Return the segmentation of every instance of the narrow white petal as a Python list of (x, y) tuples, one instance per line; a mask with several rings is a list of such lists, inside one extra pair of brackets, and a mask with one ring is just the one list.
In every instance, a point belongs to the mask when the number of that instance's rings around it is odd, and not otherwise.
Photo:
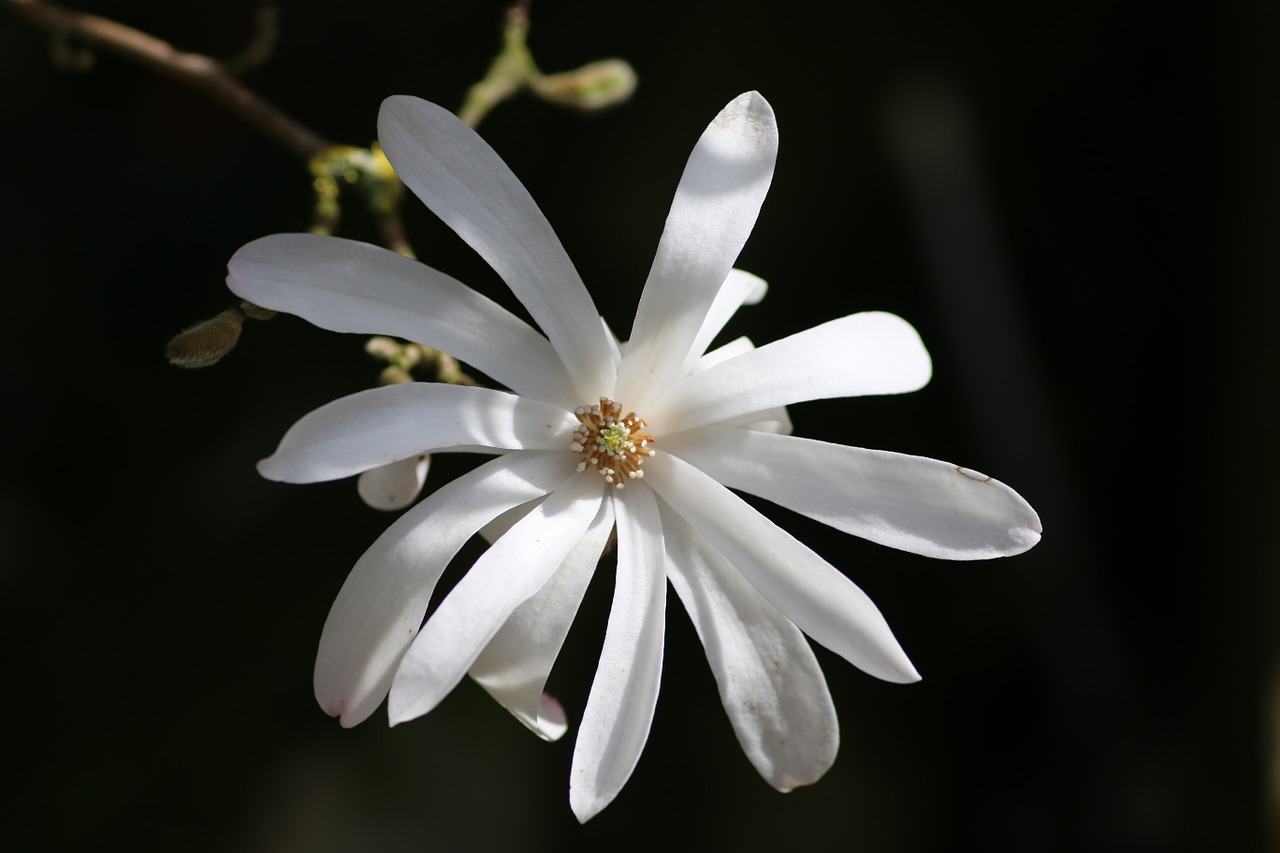
[(658, 696), (664, 643), (666, 584), (663, 536), (656, 500), (649, 488), (635, 487), (613, 493), (619, 534), (615, 588), (604, 644), (575, 745), (570, 778), (570, 805), (579, 822), (586, 822), (612, 801), (633, 772), (648, 737)]
[(430, 454), (420, 454), (365, 471), (358, 477), (357, 486), (359, 495), (371, 507), (388, 511), (403, 509), (415, 500), (423, 487), (429, 468)]
[(772, 178), (779, 137), (772, 107), (756, 92), (747, 92), (728, 104), (706, 129), (695, 146), (681, 179), (633, 323), (629, 349), (620, 369), (615, 398), (628, 400), (628, 405), (647, 410), (648, 401), (683, 373), (688, 362), (702, 353), (691, 350), (714, 301), (751, 231)]
[(755, 304), (761, 301), (767, 291), (767, 284), (763, 279), (739, 269), (732, 269), (720, 288), (691, 346), (690, 352), (694, 356), (702, 356), (711, 342), (743, 304)]
[(597, 515), (605, 484), (600, 479), (574, 474), (490, 547), (443, 600), (434, 614), (429, 618), (405, 654), (393, 681), (389, 698), (389, 718), (392, 726), (428, 713), (457, 685), (513, 611), (541, 588), (579, 542)]
[(682, 516), (707, 542), (722, 553), (767, 600), (811, 638), (871, 675), (893, 682), (913, 682), (920, 678), (894, 637), (882, 615), (868, 597), (845, 576), (789, 534), (696, 467), (669, 453), (660, 453), (646, 463), (646, 481), (670, 508)]
[(518, 521), (530, 512), (541, 499), (517, 506), (500, 514), (478, 531), (479, 535), (490, 544), (496, 541), (504, 534)]
[(686, 608), (701, 639), (725, 709), (747, 757), (770, 785), (784, 792), (817, 781), (830, 767), (838, 751), (839, 735), (835, 709), (816, 658), (800, 630), (766, 601), (720, 553), (710, 546), (667, 506), (661, 507), (670, 581)]
[(1023, 552), (1038, 543), (1042, 529), (1037, 514), (1025, 500), (1005, 484), (946, 462), (922, 457), (851, 447), (806, 439), (707, 426), (663, 439), (662, 450), (679, 456), (728, 487), (754, 494), (851, 534), (892, 547), (935, 558), (970, 560), (1007, 556)]
[(931, 361), (914, 328), (897, 316), (881, 312), (865, 312), (830, 321), (696, 372), (671, 387), (647, 416), (653, 424), (661, 423), (664, 434), (796, 402), (836, 397), (901, 393), (916, 390), (926, 384), (931, 374)]
[(793, 431), (793, 425), (785, 407), (777, 407), (761, 412), (756, 412), (722, 424), (724, 426), (771, 433), (781, 435), (790, 435)]
[(610, 351), (613, 361), (615, 373), (622, 360), (621, 344), (616, 335), (610, 327), (604, 317), (600, 317), (600, 321), (605, 331), (606, 338), (609, 345)]
[[(514, 611), (471, 667), (469, 674), (518, 719), (542, 738), (556, 741), (567, 729), (563, 712), (558, 703), (552, 704), (543, 692), (551, 669), (562, 646), (614, 525), (613, 501), (605, 500), (588, 530), (545, 585)], [(557, 715), (547, 718), (548, 710)]]
[[(721, 426), (730, 426), (788, 435), (793, 432), (793, 425), (785, 406), (775, 406), (764, 410), (745, 413), (720, 423)], [(751, 351), (756, 347), (747, 337), (739, 337), (704, 355), (692, 365), (691, 372), (697, 372)]]
[(515, 392), (571, 407), (578, 404), (566, 370), (547, 339), (507, 310), (458, 281), (423, 264), (380, 247), (335, 237), (305, 234), (281, 234), (261, 238), (242, 247), (229, 262), (228, 286), (235, 294), (260, 306), (296, 315), (331, 331), (395, 336), (440, 349), (472, 365)]
[(453, 556), (481, 525), (508, 508), (538, 497), (559, 485), (573, 470), (567, 455), (553, 450), (510, 453), (487, 463), (440, 488), (396, 521), (359, 559), (334, 601), (320, 640), (314, 678), (316, 698), (323, 709), (349, 727), (367, 718), (386, 696), (396, 667), (417, 631), (437, 581)]
[(378, 122), (380, 142), (402, 181), (501, 276), (548, 338), (575, 381), (580, 395), (610, 394), (615, 374), (608, 343), (596, 307), (553, 230), (525, 188), (489, 144), (448, 110), (414, 97), (396, 96), (384, 100)]
[(755, 349), (754, 344), (749, 337), (742, 336), (731, 340), (723, 345), (702, 355), (691, 367), (691, 373), (701, 371), (749, 352)]
[(500, 391), (476, 387), (414, 382), (366, 390), (331, 402), (306, 415), (287, 431), (274, 455), (259, 462), (258, 471), (269, 480), (298, 483), (325, 481), (349, 476), (405, 458), (437, 450), (468, 448), (519, 449), (565, 449), (577, 423), (566, 409)]

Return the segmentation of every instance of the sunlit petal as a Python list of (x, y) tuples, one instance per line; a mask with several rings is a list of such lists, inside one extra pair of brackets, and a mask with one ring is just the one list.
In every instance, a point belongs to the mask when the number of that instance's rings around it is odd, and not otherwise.
[(754, 494), (851, 534), (892, 547), (935, 558), (970, 560), (1007, 556), (1023, 552), (1040, 541), (1040, 519), (1027, 502), (1006, 485), (979, 473), (937, 460), (903, 454), (857, 448), (800, 438), (713, 427), (707, 427), (667, 438), (663, 449), (680, 456), (725, 485)]
[(931, 361), (915, 330), (900, 317), (882, 312), (866, 312), (834, 320), (760, 347), (697, 372), (672, 386), (661, 398), (660, 413), (649, 417), (655, 423), (661, 422), (668, 433), (704, 424), (720, 422), (748, 413), (797, 402), (835, 397), (903, 393), (921, 388), (931, 376)]
[[(788, 435), (793, 431), (793, 425), (786, 407), (779, 405), (764, 410), (743, 413), (718, 424), (722, 426), (730, 426)], [(693, 364), (690, 372), (697, 372), (751, 351), (756, 347), (747, 337), (739, 337), (704, 355)]]
[(538, 451), (504, 455), (445, 485), (398, 519), (359, 559), (340, 590), (323, 628), (315, 669), (315, 697), (327, 713), (340, 717), (343, 726), (353, 726), (366, 718), (378, 707), (390, 686), (395, 668), (417, 631), (438, 578), (455, 554), (479, 527), (504, 510), (538, 497), (563, 482), (573, 469), (563, 454)]
[(893, 682), (917, 681), (919, 677), (875, 605), (849, 579), (793, 537), (697, 468), (670, 454), (660, 454), (647, 465), (645, 481), (713, 547), (720, 551), (767, 600), (807, 635), (871, 675)]
[(690, 364), (703, 354), (712, 341), (741, 306), (745, 304), (756, 304), (763, 299), (767, 291), (767, 284), (763, 279), (738, 269), (732, 269), (717, 294), (691, 346), (691, 355), (695, 357), (688, 360)]
[[(549, 703), (544, 691), (548, 676), (567, 635), (614, 525), (613, 501), (604, 500), (589, 528), (552, 576), (532, 597), (516, 608), (471, 667), (469, 674), (520, 721), (545, 740), (557, 740), (566, 731), (566, 720), (558, 703)], [(549, 719), (547, 713), (557, 714)]]
[(446, 109), (411, 96), (394, 96), (383, 101), (378, 124), (380, 142), (402, 181), (501, 276), (549, 339), (583, 395), (611, 393), (615, 370), (597, 309), (552, 228), (519, 179), (483, 139)]
[(517, 393), (572, 406), (575, 396), (567, 371), (547, 339), (507, 310), (458, 281), (419, 262), (369, 244), (334, 237), (308, 234), (279, 234), (258, 239), (239, 249), (228, 263), (228, 287), (239, 296), (265, 308), (294, 314), (331, 331), (395, 336), (442, 350), (468, 363)]
[(662, 389), (680, 377), (688, 363), (702, 353), (691, 350), (712, 305), (752, 229), (772, 178), (778, 143), (777, 127), (772, 107), (756, 92), (747, 92), (728, 104), (705, 130), (689, 158), (666, 221), (658, 250), (640, 299), (628, 349), (619, 372), (616, 395), (629, 401), (628, 405), (644, 406)]
[(663, 657), (666, 585), (662, 528), (654, 495), (648, 489), (634, 488), (617, 493), (618, 563), (612, 607), (600, 659), (576, 742), (570, 777), (570, 806), (580, 822), (585, 822), (610, 803), (630, 777), (647, 740), (657, 700)]
[(359, 475), (357, 482), (358, 493), (367, 504), (375, 508), (389, 511), (403, 509), (415, 500), (423, 487), (430, 466), (430, 454), (420, 454), (365, 471)]
[(413, 382), (366, 390), (334, 401), (304, 416), (286, 433), (274, 455), (259, 462), (259, 472), (268, 479), (297, 483), (317, 482), (342, 478), (421, 453), (465, 447), (504, 449), (560, 449), (566, 447), (576, 422), (568, 411), (543, 402), (485, 388)]
[(681, 517), (664, 507), (661, 513), (670, 581), (693, 621), (717, 681), (721, 699), (744, 752), (764, 778), (777, 789), (785, 791), (817, 781), (830, 767), (838, 751), (839, 735), (835, 710), (818, 662), (800, 630), (766, 601), (720, 553), (706, 543)]
[(389, 698), (389, 720), (394, 725), (428, 713), (456, 686), (514, 610), (537, 592), (580, 541), (596, 517), (604, 485), (596, 478), (573, 476), (493, 544), (449, 593), (415, 638), (395, 675)]

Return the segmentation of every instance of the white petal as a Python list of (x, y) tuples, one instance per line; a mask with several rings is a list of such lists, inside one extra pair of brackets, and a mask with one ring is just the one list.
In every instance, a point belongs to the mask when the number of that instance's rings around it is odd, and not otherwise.
[(771, 343), (688, 376), (670, 388), (646, 417), (665, 434), (796, 402), (834, 397), (901, 393), (916, 390), (926, 384), (931, 374), (931, 361), (914, 328), (897, 316), (881, 312), (866, 312), (834, 320)]
[(1005, 484), (946, 462), (915, 456), (845, 446), (799, 438), (708, 426), (663, 439), (662, 450), (680, 456), (726, 486), (754, 494), (846, 532), (888, 546), (931, 557), (961, 560), (985, 559), (1022, 553), (1040, 541), (1040, 519), (1027, 502)]
[(549, 673), (562, 646), (614, 525), (613, 501), (605, 500), (588, 530), (545, 585), (514, 611), (471, 667), (469, 674), (518, 719), (545, 740), (556, 740), (564, 734), (566, 726), (563, 710), (543, 692)]
[(509, 454), (489, 462), (440, 488), (396, 521), (360, 558), (344, 583), (328, 615), (320, 642), (315, 671), (315, 697), (327, 713), (340, 717), (344, 726), (353, 726), (368, 717), (382, 701), (391, 683), (394, 670), (418, 629), (435, 585), (452, 557), (480, 526), (502, 511), (543, 494), (563, 482), (573, 470), (566, 453), (535, 451)]
[(789, 436), (793, 431), (793, 425), (784, 406), (778, 408), (752, 414), (749, 420), (741, 424), (741, 428), (751, 430)]
[(600, 660), (577, 737), (570, 777), (570, 806), (580, 822), (586, 822), (612, 801), (631, 775), (647, 740), (659, 691), (664, 639), (666, 587), (662, 530), (656, 502), (650, 489), (640, 487), (614, 492), (618, 531), (618, 556), (614, 595)]
[(743, 304), (755, 304), (761, 301), (767, 291), (767, 284), (763, 279), (738, 269), (731, 269), (729, 275), (722, 284), (691, 346), (691, 354), (702, 355), (715, 337)]
[(691, 367), (691, 373), (701, 371), (756, 349), (754, 344), (748, 337), (742, 336), (730, 341), (721, 346), (702, 355)]
[(417, 98), (396, 95), (383, 101), (378, 124), (381, 144), (400, 178), (430, 209), (490, 264), (511, 289), (549, 339), (586, 399), (611, 392), (615, 373), (608, 344), (596, 307), (553, 230), (521, 182), (490, 146), (448, 110)]
[(608, 342), (615, 372), (620, 363), (622, 358), (620, 341), (609, 326), (605, 318), (600, 317), (600, 321), (605, 331), (607, 342)]
[(371, 507), (388, 511), (403, 509), (415, 500), (423, 487), (429, 468), (430, 454), (420, 454), (365, 471), (358, 477), (357, 486), (359, 495)]
[(496, 541), (512, 527), (518, 521), (530, 512), (541, 499), (540, 499), (515, 507), (499, 515), (480, 529), (478, 533), (489, 545)]
[(286, 432), (275, 454), (259, 463), (258, 471), (269, 480), (298, 483), (325, 481), (349, 476), (405, 458), (436, 450), (467, 448), (525, 449), (567, 449), (570, 436), (578, 423), (564, 408), (488, 388), (415, 382), (366, 390), (331, 402), (305, 416)]
[(766, 781), (782, 792), (817, 781), (833, 764), (839, 745), (838, 721), (828, 688), (815, 656), (799, 629), (761, 596), (724, 557), (693, 532), (679, 516), (664, 506), (661, 513), (668, 560), (669, 578), (695, 625), (718, 685), (722, 702), (745, 753)]
[(261, 306), (299, 316), (316, 325), (332, 331), (396, 336), (448, 352), (518, 393), (570, 407), (579, 404), (565, 368), (549, 342), (533, 328), (497, 304), (454, 279), (419, 262), (369, 244), (334, 237), (305, 234), (281, 234), (261, 238), (242, 247), (229, 262), (228, 287), (239, 296)]
[[(719, 424), (723, 426), (732, 426), (786, 435), (793, 433), (793, 425), (785, 406), (775, 406), (761, 411), (744, 413)], [(747, 337), (739, 337), (704, 355), (692, 365), (691, 372), (697, 372), (751, 351), (756, 347)]]
[(513, 611), (541, 588), (585, 534), (597, 514), (605, 486), (599, 478), (574, 474), (490, 547), (443, 600), (434, 614), (429, 618), (403, 658), (392, 684), (389, 699), (389, 718), (392, 726), (428, 713), (457, 685)]
[(729, 103), (705, 130), (692, 152), (676, 192), (649, 276), (639, 303), (628, 350), (621, 367), (615, 399), (627, 400), (627, 405), (647, 412), (648, 400), (684, 373), (687, 364), (702, 353), (691, 350), (714, 300), (751, 231), (772, 178), (778, 143), (777, 128), (772, 108), (758, 93), (748, 92)]
[(897, 642), (882, 615), (867, 596), (834, 567), (700, 470), (670, 453), (661, 453), (647, 461), (645, 482), (707, 542), (722, 553), (770, 603), (811, 638), (871, 675), (893, 682), (913, 682), (920, 678)]

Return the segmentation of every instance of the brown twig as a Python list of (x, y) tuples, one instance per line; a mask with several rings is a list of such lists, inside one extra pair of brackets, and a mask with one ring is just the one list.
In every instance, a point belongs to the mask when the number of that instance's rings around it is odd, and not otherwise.
[(307, 160), (334, 145), (292, 119), (242, 85), (217, 61), (207, 56), (179, 51), (164, 41), (114, 21), (89, 14), (68, 10), (37, 0), (7, 0), (17, 13), (46, 31), (72, 37), (92, 46), (103, 49), (178, 81), (208, 95), (287, 148)]

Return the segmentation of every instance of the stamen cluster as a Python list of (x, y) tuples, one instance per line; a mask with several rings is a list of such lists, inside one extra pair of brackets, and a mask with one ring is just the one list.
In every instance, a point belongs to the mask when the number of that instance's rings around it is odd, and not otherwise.
[(656, 452), (647, 446), (655, 440), (653, 436), (640, 431), (647, 426), (646, 421), (632, 412), (620, 417), (621, 405), (602, 396), (598, 406), (575, 408), (575, 415), (581, 424), (572, 437), (570, 448), (587, 456), (576, 468), (580, 473), (591, 466), (616, 488), (623, 488), (626, 479), (638, 479), (643, 477), (641, 466), (646, 458), (654, 456)]

